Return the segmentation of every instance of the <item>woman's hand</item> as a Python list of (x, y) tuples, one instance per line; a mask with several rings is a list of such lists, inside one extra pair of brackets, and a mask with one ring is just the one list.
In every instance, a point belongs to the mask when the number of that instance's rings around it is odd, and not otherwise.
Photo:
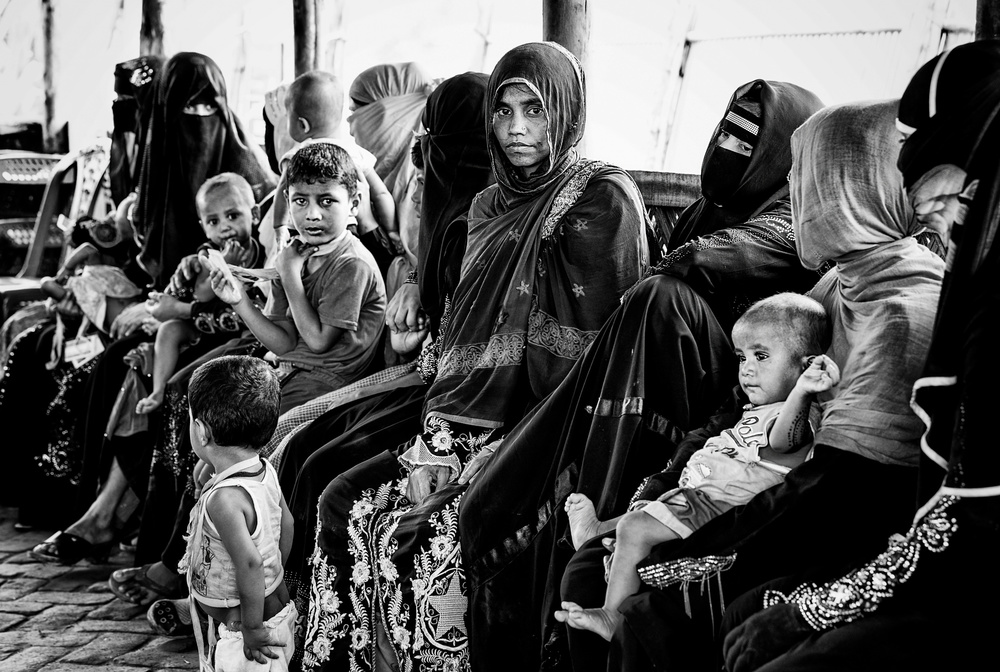
[(109, 330), (112, 339), (118, 340), (131, 335), (141, 328), (147, 333), (155, 333), (160, 322), (151, 316), (145, 303), (140, 302), (131, 305), (124, 309), (114, 320)]
[(460, 475), (457, 481), (459, 485), (469, 484), (490, 461), (494, 453), (502, 444), (502, 439), (486, 446), (470, 460)]
[(275, 260), (275, 267), (279, 274), (283, 283), (288, 284), (292, 278), (301, 277), (302, 270), (307, 260), (316, 252), (317, 248), (305, 244), (298, 240), (294, 240), (279, 252)]
[(202, 265), (198, 254), (193, 254), (185, 257), (179, 262), (169, 282), (167, 289), (171, 291), (179, 291), (185, 286), (195, 281), (199, 276), (202, 270)]
[(181, 301), (169, 294), (158, 292), (150, 292), (145, 304), (150, 315), (158, 321), (163, 322), (172, 319), (184, 319), (190, 316), (190, 304)]
[(427, 338), (429, 332), (425, 329), (420, 331), (408, 331), (398, 332), (390, 331), (390, 344), (394, 352), (404, 356), (409, 355), (420, 348)]
[(723, 644), (724, 659), (728, 672), (752, 672), (787, 651), (794, 645), (815, 632), (803, 619), (796, 605), (784, 603), (775, 605), (753, 616), (728, 633)]
[(425, 498), (448, 483), (451, 475), (451, 470), (447, 467), (439, 466), (423, 465), (414, 469), (409, 475), (407, 487), (407, 499), (417, 507)]
[(392, 332), (419, 331), (425, 330), (429, 326), (427, 317), (421, 308), (418, 285), (414, 283), (405, 283), (399, 287), (386, 308), (386, 324)]
[(210, 283), (213, 291), (217, 297), (226, 303), (234, 307), (241, 303), (247, 297), (241, 283), (236, 282), (235, 285), (226, 278), (222, 271), (216, 269), (211, 271), (209, 278)]

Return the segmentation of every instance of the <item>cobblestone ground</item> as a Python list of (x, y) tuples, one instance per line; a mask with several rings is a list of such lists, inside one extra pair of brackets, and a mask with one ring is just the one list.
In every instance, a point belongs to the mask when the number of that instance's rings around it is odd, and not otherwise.
[(156, 635), (146, 621), (144, 608), (127, 604), (115, 598), (108, 588), (107, 579), (115, 568), (132, 565), (132, 554), (120, 551), (112, 555), (108, 564), (92, 565), (85, 561), (70, 567), (36, 562), (26, 552), (51, 535), (50, 531), (14, 531), (15, 509), (0, 508), (0, 672), (128, 672), (197, 670), (198, 666), (194, 638), (167, 638)]

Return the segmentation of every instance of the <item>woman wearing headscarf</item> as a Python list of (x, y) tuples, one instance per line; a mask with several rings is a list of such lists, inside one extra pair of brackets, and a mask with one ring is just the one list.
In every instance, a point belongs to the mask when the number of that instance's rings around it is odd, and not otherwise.
[(133, 225), (142, 242), (139, 260), (158, 288), (165, 286), (181, 259), (194, 252), (205, 239), (194, 202), (197, 191), (206, 179), (223, 172), (235, 172), (248, 180), (258, 203), (275, 187), (276, 181), (260, 148), (247, 138), (240, 122), (228, 106), (225, 82), (220, 69), (211, 58), (197, 53), (182, 51), (169, 59), (155, 85), (153, 109), (147, 133), (147, 144), (141, 167)]
[(419, 209), (414, 207), (410, 198), (415, 188), (416, 170), (409, 158), (410, 150), (415, 135), (420, 132), (422, 114), (433, 83), (415, 62), (376, 65), (360, 73), (352, 83), (349, 92), (351, 113), (347, 120), (353, 137), (358, 144), (376, 156), (375, 171), (382, 179), (396, 203), (396, 221), (392, 227), (397, 233), (405, 255), (393, 261), (387, 274), (387, 295), (390, 299), (416, 264), (419, 224)]
[(763, 607), (767, 608), (729, 633), (725, 642), (725, 658), (731, 672), (793, 670), (973, 669), (993, 655), (994, 621), (983, 608), (1000, 598), (1000, 583), (987, 566), (1000, 549), (1000, 463), (993, 442), (999, 372), (995, 354), (999, 324), (997, 230), (1000, 219), (1000, 168), (994, 151), (1000, 141), (1000, 40), (964, 44), (929, 61), (917, 72), (901, 98), (897, 126), (907, 136), (898, 163), (919, 220), (942, 232), (949, 260), (926, 368), (914, 385), (914, 407), (925, 422), (917, 512), (910, 530), (881, 549), (879, 556), (825, 584), (803, 583), (802, 578), (777, 582), (748, 594), (733, 608), (731, 626)]
[(504, 55), (490, 77), (485, 124), (496, 183), (475, 198), (468, 219), (468, 242), (447, 328), (443, 331), (437, 376), (426, 396), (421, 417), (422, 431), (397, 449), (387, 444), (385, 452), (338, 477), (325, 489), (320, 505), (304, 663), (339, 670), (349, 663), (367, 670), (374, 665), (380, 639), (387, 642), (401, 670), (423, 666), (453, 669), (468, 669), (463, 568), (457, 537), (457, 514), (464, 487), (455, 482), (462, 470), (557, 385), (590, 342), (624, 290), (637, 279), (646, 260), (645, 217), (638, 191), (626, 172), (602, 163), (580, 159), (574, 148), (583, 133), (586, 119), (584, 76), (577, 59), (555, 43), (529, 43)]
[[(85, 395), (86, 376), (99, 362), (92, 360), (79, 369), (65, 363), (52, 367), (52, 344), (58, 330), (54, 315), (46, 304), (33, 304), (10, 316), (2, 332), (19, 338), (10, 342), (12, 359), (8, 367), (6, 348), (0, 358), (4, 371), (0, 385), (0, 414), (8, 428), (7, 440), (18, 447), (11, 473), (12, 491), (24, 493), (14, 498), (23, 508), (18, 517), (22, 525), (59, 526), (72, 520), (77, 512), (75, 501), (77, 491), (89, 491), (94, 482), (80, 473), (81, 453), (73, 427), (77, 418), (78, 398)], [(84, 227), (84, 216), (102, 217), (104, 202), (121, 205), (135, 183), (144, 148), (144, 125), (149, 116), (152, 84), (162, 65), (162, 58), (146, 56), (116, 64), (113, 85), (117, 96), (112, 105), (113, 130), (110, 150), (97, 146), (85, 149), (75, 161), (79, 177), (75, 202), (77, 210), (67, 214), (79, 222), (73, 234), (74, 241), (86, 241), (119, 264), (131, 257), (132, 243), (124, 233), (129, 229), (124, 217), (125, 207), (118, 207), (121, 216), (116, 223), (110, 219)], [(88, 296), (105, 305), (109, 295), (135, 296), (148, 279), (132, 262), (124, 264), (130, 283), (105, 271), (99, 272), (106, 280), (91, 284)], [(92, 311), (102, 329), (108, 312)], [(111, 190), (101, 185), (106, 169)], [(64, 338), (74, 338), (72, 328)]]
[[(429, 318), (434, 342), (424, 346), (417, 362), (375, 374), (339, 395), (335, 394), (293, 411), (280, 419), (279, 425), (295, 418), (304, 424), (271, 458), (272, 464), (280, 463), (279, 476), (295, 521), (295, 538), (286, 568), (290, 586), (297, 586), (300, 612), (304, 615), (308, 608), (309, 562), (315, 537), (317, 501), (326, 485), (342, 472), (383, 451), (386, 445), (400, 445), (420, 429), (420, 411), (427, 389), (436, 372), (436, 357), (439, 350), (442, 310)], [(492, 182), (485, 130), (487, 74), (467, 73), (444, 80), (429, 97), (423, 117), (424, 134), (420, 137), (419, 161), (424, 173), (421, 207), (421, 236), (429, 243), (423, 247), (427, 261), (421, 276), (434, 291), (419, 295), (428, 306), (448, 303), (456, 285), (465, 245), (468, 212), (474, 196)]]
[[(621, 608), (625, 621), (617, 634), (609, 664), (620, 664), (626, 669), (717, 669), (719, 645), (712, 639), (727, 601), (771, 578), (808, 570), (817, 574), (859, 559), (881, 548), (890, 534), (906, 524), (915, 488), (921, 423), (909, 405), (909, 391), (925, 363), (945, 263), (912, 236), (921, 229), (905, 196), (902, 179), (895, 165), (900, 145), (894, 125), (898, 101), (835, 106), (817, 113), (792, 136), (791, 194), (797, 246), (804, 265), (815, 268), (832, 261), (835, 265), (809, 294), (826, 307), (833, 328), (829, 354), (844, 373), (831, 398), (821, 399), (823, 412), (811, 459), (791, 471), (784, 483), (719, 517), (683, 541), (661, 545), (639, 566), (642, 580), (653, 588), (628, 599)], [(686, 586), (702, 581), (712, 589), (699, 594)]]
[[(553, 620), (561, 574), (572, 554), (566, 518), (556, 514), (569, 492), (583, 492), (595, 502), (601, 520), (621, 514), (644, 477), (665, 467), (684, 432), (701, 426), (726, 398), (737, 381), (729, 334), (733, 322), (753, 301), (779, 291), (806, 291), (819, 277), (801, 266), (796, 255), (786, 179), (792, 161), (787, 145), (794, 129), (822, 106), (813, 93), (791, 84), (756, 80), (736, 89), (708, 145), (703, 171), (704, 197), (684, 211), (678, 224), (696, 238), (670, 251), (647, 279), (629, 292), (623, 304), (609, 319), (593, 345), (557, 390), (508, 436), (496, 464), (469, 489), (461, 519), (461, 535), (471, 595), (471, 652), (476, 669), (533, 669), (565, 650), (564, 627)], [(757, 184), (756, 202), (745, 200), (733, 208), (716, 206), (710, 198), (727, 201), (720, 186), (735, 174), (734, 183)], [(595, 565), (603, 572), (600, 556)]]

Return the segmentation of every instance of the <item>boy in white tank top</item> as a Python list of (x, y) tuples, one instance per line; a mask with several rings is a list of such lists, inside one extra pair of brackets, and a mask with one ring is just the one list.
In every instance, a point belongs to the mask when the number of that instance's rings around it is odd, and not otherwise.
[[(238, 670), (287, 670), (293, 651), (293, 630), (297, 613), (283, 581), (283, 565), (292, 544), (292, 518), (280, 490), (274, 468), (257, 454), (275, 430), (281, 393), (275, 372), (262, 360), (241, 356), (223, 356), (197, 368), (188, 387), (191, 441), (196, 455), (214, 471), (190, 516), (187, 551), (179, 567), (187, 578), (194, 629), (203, 671), (228, 672)], [(208, 616), (208, 642), (203, 641), (197, 617)]]

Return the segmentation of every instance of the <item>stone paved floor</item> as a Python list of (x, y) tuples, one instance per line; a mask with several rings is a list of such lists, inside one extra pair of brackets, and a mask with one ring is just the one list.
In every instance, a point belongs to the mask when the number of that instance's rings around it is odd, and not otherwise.
[(193, 638), (167, 638), (156, 635), (147, 624), (144, 608), (129, 605), (114, 597), (106, 584), (110, 573), (118, 567), (132, 565), (132, 554), (119, 551), (112, 555), (108, 564), (92, 565), (85, 561), (70, 567), (35, 562), (26, 552), (49, 536), (51, 531), (14, 531), (15, 509), (0, 508), (0, 672), (131, 672), (197, 670), (197, 656)]

